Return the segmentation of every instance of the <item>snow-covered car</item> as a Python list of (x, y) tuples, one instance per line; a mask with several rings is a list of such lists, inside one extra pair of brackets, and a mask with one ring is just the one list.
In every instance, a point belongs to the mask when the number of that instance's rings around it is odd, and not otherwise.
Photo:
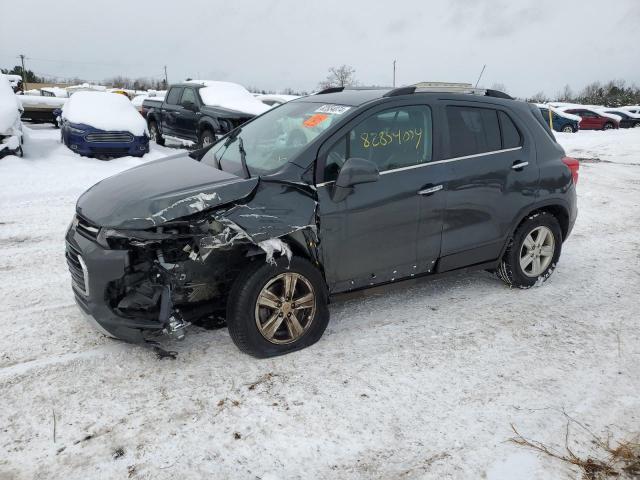
[(619, 124), (620, 128), (636, 128), (640, 127), (640, 114), (636, 114), (628, 110), (625, 110), (621, 108), (604, 108), (602, 112), (615, 115), (621, 118), (620, 122)]
[(629, 106), (619, 107), (623, 110), (628, 111), (634, 114), (640, 114), (640, 106), (636, 106), (638, 105), (634, 106)]
[(265, 104), (274, 107), (285, 103), (300, 97), (295, 95), (275, 94), (256, 95), (256, 98)]
[(580, 128), (583, 130), (607, 130), (619, 128), (621, 117), (619, 116), (610, 114), (594, 108), (580, 107), (575, 108), (571, 107), (567, 108), (559, 108), (562, 112), (579, 116), (583, 119), (580, 123)]
[(28, 121), (35, 123), (51, 123), (58, 128), (58, 118), (56, 111), (62, 108), (68, 99), (55, 96), (20, 95), (18, 98), (21, 103), (23, 108), (22, 119)]
[(144, 100), (151, 99), (161, 101), (164, 99), (164, 92), (151, 92), (137, 95), (133, 98), (131, 100), (132, 105), (146, 118), (146, 112), (143, 108), (143, 104)]
[(98, 157), (142, 156), (149, 151), (149, 138), (145, 120), (125, 96), (113, 93), (81, 91), (73, 94), (64, 106), (61, 113), (61, 137), (64, 144), (75, 152), (83, 156)]
[(23, 155), (22, 144), (22, 126), (21, 119), (22, 107), (10, 84), (9, 79), (4, 75), (0, 73), (0, 158), (7, 155), (12, 154), (19, 156)]
[(537, 105), (543, 117), (553, 130), (566, 133), (576, 133), (580, 128), (581, 117), (567, 113), (545, 104), (537, 104)]

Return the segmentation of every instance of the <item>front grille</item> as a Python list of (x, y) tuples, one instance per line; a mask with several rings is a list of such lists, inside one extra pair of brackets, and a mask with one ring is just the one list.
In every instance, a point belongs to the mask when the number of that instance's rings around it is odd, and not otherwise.
[(83, 218), (78, 215), (77, 220), (76, 231), (83, 236), (92, 240), (94, 240), (97, 238), (100, 228), (94, 225), (93, 225)]
[(71, 244), (72, 243), (66, 242), (66, 259), (72, 279), (72, 286), (75, 292), (83, 296), (88, 297), (89, 293), (89, 285), (88, 272), (84, 261), (81, 256), (80, 251)]
[(132, 134), (125, 132), (105, 132), (103, 133), (90, 133), (85, 136), (85, 138), (88, 142), (99, 143), (112, 143), (116, 142), (121, 143), (131, 143), (134, 138)]

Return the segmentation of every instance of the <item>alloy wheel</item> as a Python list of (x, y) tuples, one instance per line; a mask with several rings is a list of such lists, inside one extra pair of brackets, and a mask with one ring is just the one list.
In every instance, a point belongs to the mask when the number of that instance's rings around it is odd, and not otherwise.
[(548, 268), (552, 261), (555, 251), (555, 239), (552, 231), (547, 226), (540, 226), (533, 229), (525, 238), (521, 247), (520, 254), (520, 266), (524, 274), (529, 277), (538, 277)]
[(255, 319), (257, 328), (266, 340), (275, 344), (286, 344), (294, 342), (303, 336), (309, 328), (314, 318), (316, 309), (316, 296), (312, 285), (303, 275), (292, 272), (285, 272), (273, 278), (263, 287), (258, 296), (255, 308)]
[(155, 124), (152, 124), (149, 129), (150, 138), (152, 141), (156, 141), (157, 137), (157, 128)]
[(566, 126), (563, 128), (563, 132), (566, 133), (573, 133), (573, 128), (570, 126)]

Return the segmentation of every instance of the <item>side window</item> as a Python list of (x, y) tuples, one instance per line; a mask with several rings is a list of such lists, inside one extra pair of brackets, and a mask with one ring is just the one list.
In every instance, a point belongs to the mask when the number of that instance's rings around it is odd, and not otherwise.
[(169, 104), (176, 105), (178, 104), (181, 96), (182, 90), (182, 88), (178, 87), (174, 87), (172, 88), (171, 88), (167, 95), (165, 103)]
[(472, 107), (446, 106), (450, 143), (450, 157), (459, 157), (494, 151), (501, 149), (501, 139), (497, 111), (491, 109)]
[(367, 118), (349, 132), (332, 147), (327, 155), (324, 173), (324, 181), (330, 181), (335, 180), (340, 169), (346, 160), (353, 157), (362, 158), (373, 161), (381, 172), (432, 161), (432, 119), (430, 107), (424, 106), (405, 106), (379, 112)]
[(180, 104), (184, 104), (187, 102), (189, 102), (197, 105), (198, 103), (196, 99), (195, 92), (190, 88), (185, 88), (182, 95), (181, 99)]
[(502, 135), (502, 148), (505, 149), (519, 147), (522, 143), (522, 141), (520, 133), (515, 125), (509, 116), (501, 110), (498, 114), (500, 122), (500, 126)]

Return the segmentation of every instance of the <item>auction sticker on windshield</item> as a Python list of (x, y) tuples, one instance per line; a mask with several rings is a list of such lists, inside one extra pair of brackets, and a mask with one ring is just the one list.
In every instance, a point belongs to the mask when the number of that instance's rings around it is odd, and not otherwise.
[(323, 105), (314, 111), (316, 113), (323, 113), (339, 115), (343, 114), (348, 111), (351, 107), (347, 106), (330, 104)]

